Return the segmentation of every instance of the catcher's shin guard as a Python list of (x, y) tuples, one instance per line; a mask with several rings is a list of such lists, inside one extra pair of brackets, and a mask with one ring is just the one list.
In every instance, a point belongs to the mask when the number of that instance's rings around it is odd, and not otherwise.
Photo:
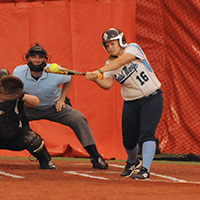
[(35, 151), (31, 154), (39, 160), (40, 168), (41, 169), (49, 169), (53, 170), (58, 168), (52, 163), (51, 162), (51, 157), (47, 150), (45, 144), (44, 146), (44, 142), (42, 148), (41, 147), (35, 150)]
[(39, 161), (40, 167), (40, 169), (57, 169), (57, 167), (52, 163), (51, 162), (51, 157), (46, 148), (44, 144), (42, 149), (39, 150), (41, 151), (36, 152), (35, 151), (32, 155), (36, 157)]
[(55, 165), (54, 164), (49, 161), (51, 161), (51, 157), (46, 148), (45, 143), (44, 145), (44, 140), (38, 134), (31, 130), (27, 132), (29, 133), (25, 135), (25, 143), (27, 147), (27, 150), (35, 157), (39, 160), (40, 168), (43, 169), (57, 169)]
[(31, 154), (34, 153), (38, 152), (42, 149), (44, 145), (44, 141), (38, 134), (31, 130), (27, 130), (29, 131), (23, 132), (24, 134), (24, 142), (27, 149)]

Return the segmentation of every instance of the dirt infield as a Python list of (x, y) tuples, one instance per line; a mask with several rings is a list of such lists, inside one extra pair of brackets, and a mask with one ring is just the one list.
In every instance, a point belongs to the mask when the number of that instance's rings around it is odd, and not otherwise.
[(145, 200), (150, 199), (155, 200), (159, 199), (160, 200), (189, 200), (200, 199), (200, 165), (196, 164), (184, 164), (152, 163), (150, 180), (138, 181), (128, 178), (120, 177), (120, 173), (123, 169), (125, 163), (118, 161), (108, 161), (109, 165), (109, 170), (100, 170), (92, 169), (89, 159), (83, 159), (61, 160), (53, 159), (53, 161), (57, 166), (59, 170), (40, 170), (35, 162), (31, 162), (27, 159), (0, 159), (0, 180), (1, 184), (0, 189), (0, 199), (3, 200), (80, 200), (90, 200), (94, 199), (99, 200), (119, 200), (124, 199)]

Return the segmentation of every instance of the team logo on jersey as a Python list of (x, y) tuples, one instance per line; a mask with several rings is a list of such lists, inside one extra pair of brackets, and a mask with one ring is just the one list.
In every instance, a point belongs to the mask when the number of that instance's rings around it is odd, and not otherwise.
[(121, 84), (122, 84), (135, 72), (137, 72), (138, 64), (132, 63), (130, 64), (126, 66), (126, 65), (122, 68), (121, 73), (117, 75), (117, 74), (114, 75), (115, 79)]

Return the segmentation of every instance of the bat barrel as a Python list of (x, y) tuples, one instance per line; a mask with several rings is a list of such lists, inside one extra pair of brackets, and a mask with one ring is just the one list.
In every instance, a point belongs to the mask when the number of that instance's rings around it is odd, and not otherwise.
[(45, 72), (50, 73), (58, 74), (67, 75), (86, 75), (86, 73), (76, 71), (63, 68), (61, 68), (57, 71), (55, 71), (55, 72), (50, 70), (50, 69), (46, 67), (45, 70)]

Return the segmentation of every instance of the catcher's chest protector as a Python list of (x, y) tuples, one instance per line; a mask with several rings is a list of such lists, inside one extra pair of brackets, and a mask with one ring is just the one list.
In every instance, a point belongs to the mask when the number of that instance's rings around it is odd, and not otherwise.
[(20, 124), (21, 124), (20, 119), (20, 114), (22, 111), (21, 109), (20, 111), (18, 104), (19, 100), (15, 100), (11, 101), (7, 101), (2, 103), (1, 101), (0, 106), (0, 138), (7, 139), (9, 139), (16, 135), (16, 134), (18, 131)]

